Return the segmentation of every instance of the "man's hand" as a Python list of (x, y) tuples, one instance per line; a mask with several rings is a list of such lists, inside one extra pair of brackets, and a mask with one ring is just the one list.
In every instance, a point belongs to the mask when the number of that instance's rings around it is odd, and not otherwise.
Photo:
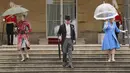
[(58, 38), (61, 42), (62, 39), (60, 35)]
[(77, 41), (73, 40), (73, 43), (76, 44), (76, 42)]

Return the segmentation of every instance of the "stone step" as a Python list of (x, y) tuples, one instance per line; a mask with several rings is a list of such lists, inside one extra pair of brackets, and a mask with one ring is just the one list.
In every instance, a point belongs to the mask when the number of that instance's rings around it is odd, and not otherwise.
[(18, 52), (16, 46), (0, 46), (0, 73), (130, 73), (130, 48), (128, 48), (128, 45), (122, 46), (121, 49), (117, 50), (115, 58), (116, 58), (116, 62), (107, 62), (108, 58), (107, 54), (106, 56), (106, 51), (101, 51), (101, 45), (75, 45), (75, 49), (73, 52), (73, 64), (75, 68), (74, 69), (64, 68), (62, 66), (62, 60), (59, 60), (58, 55), (58, 50), (57, 45), (31, 45), (31, 49), (29, 53), (30, 53), (30, 59), (29, 59), (24, 62), (22, 62), (20, 61), (21, 57)]
[[(63, 72), (64, 71), (56, 72), (54, 71), (53, 73), (130, 73), (129, 71), (113, 71), (107, 70), (109, 71), (73, 71), (75, 72), (71, 71), (67, 71)], [(30, 71), (32, 72), (26, 71), (27, 72), (23, 71), (18, 72), (20, 71), (12, 71), (14, 72), (11, 71), (9, 72), (0, 72), (3, 73), (52, 73), (52, 72), (45, 71), (47, 72), (43, 71), (45, 72), (41, 71), (32, 71), (34, 72)]]
[[(106, 54), (108, 52), (104, 51), (94, 51), (88, 50), (90, 51), (86, 50), (77, 50), (76, 52), (76, 50), (71, 53), (76, 54)], [(58, 51), (56, 50), (50, 50), (52, 51), (48, 50), (38, 50), (40, 51), (36, 50), (38, 51), (31, 51), (28, 53), (33, 54), (58, 54)], [(0, 51), (0, 55), (10, 54), (10, 55), (14, 54), (18, 54), (19, 52), (17, 50), (7, 51), (3, 50), (5, 51)], [(130, 51), (126, 50), (121, 50), (123, 51), (117, 51), (116, 54), (130, 54)], [(62, 53), (62, 52), (61, 51), (61, 53)]]
[[(107, 58), (109, 56), (106, 54), (74, 54), (72, 55), (74, 59), (74, 57), (77, 58), (83, 57), (88, 58)], [(32, 57), (38, 57), (36, 58), (41, 57), (49, 57), (47, 58), (55, 57), (53, 58), (58, 57), (60, 56), (57, 54), (31, 54), (33, 53), (29, 54), (31, 58)], [(118, 58), (129, 58), (130, 56), (130, 54), (116, 54), (115, 57)], [(4, 54), (0, 55), (2, 57), (20, 57), (20, 55), (18, 54)], [(62, 58), (62, 55), (61, 56)]]
[(125, 73), (126, 73), (130, 72), (130, 70), (112, 70), (104, 69), (106, 70), (103, 69), (99, 70), (101, 69), (97, 70), (90, 70), (84, 69), (86, 70), (72, 69), (59, 69), (53, 70), (55, 69), (51, 69), (47, 70), (49, 69), (37, 68), (39, 69), (31, 68), (32, 69), (24, 68), (14, 68), (10, 69), (3, 69), (5, 70), (1, 69), (0, 70), (2, 73), (8, 73), (6, 72), (13, 73), (28, 73), (26, 72), (31, 73), (40, 73), (38, 72), (43, 73), (86, 73), (84, 72), (89, 73), (93, 73), (91, 72), (95, 73), (93, 72), (97, 73), (96, 72), (100, 73), (104, 73), (102, 72), (107, 73), (105, 72), (112, 73), (122, 73), (120, 72)]
[[(0, 66), (16, 66), (16, 65), (21, 67), (22, 66), (27, 67), (25, 66), (30, 66), (35, 67), (35, 65), (39, 65), (38, 66), (40, 65), (49, 67), (58, 65), (62, 65), (62, 61), (50, 61), (46, 62), (48, 61), (38, 62), (34, 61), (32, 62), (30, 61), (29, 63), (28, 59), (26, 62), (14, 62), (10, 63), (6, 62), (2, 62), (1, 61)], [(114, 66), (127, 65), (125, 66), (130, 65), (130, 62), (128, 61), (118, 61), (114, 62), (100, 61), (73, 61), (73, 65), (79, 66), (80, 68), (80, 66), (83, 67), (93, 65), (98, 65), (96, 66), (100, 65), (107, 66), (112, 66), (110, 65)], [(28, 62), (27, 63), (27, 61), (28, 61)]]
[[(90, 55), (88, 56), (93, 55), (106, 55), (106, 53), (105, 52), (99, 53), (81, 53), (77, 52), (79, 53), (73, 52), (73, 54), (79, 55), (77, 54), (86, 55)], [(48, 52), (50, 53), (47, 52), (45, 53), (32, 52), (30, 53), (29, 51), (29, 54), (36, 55), (36, 54), (39, 55), (43, 54), (44, 55), (48, 54), (52, 55), (57, 54), (58, 56), (58, 52), (56, 53), (57, 52), (53, 53)], [(0, 52), (0, 55), (19, 55), (19, 53), (17, 52)], [(130, 55), (129, 53), (125, 53), (117, 52), (116, 55)], [(61, 53), (61, 55), (62, 55), (62, 54)]]
[[(84, 46), (80, 45), (82, 46), (76, 46), (75, 45), (74, 50), (89, 50), (94, 51), (92, 50), (96, 51), (100, 50), (101, 52), (101, 47), (99, 46)], [(45, 46), (33, 46), (32, 45), (31, 50), (58, 50), (58, 46), (53, 46), (55, 45), (50, 46), (49, 44), (49, 46), (47, 45)], [(8, 51), (13, 50), (11, 51), (16, 50), (18, 49), (15, 47), (8, 46), (6, 47), (0, 47), (0, 51), (1, 50), (5, 51), (4, 50)], [(128, 47), (122, 47), (119, 49), (116, 50), (130, 50), (130, 48)]]
[[(42, 65), (43, 64), (38, 64), (34, 66), (34, 64), (31, 64), (25, 65), (26, 63), (24, 65), (16, 64), (8, 64), (2, 65), (1, 64), (0, 69), (3, 68), (7, 68), (5, 69), (10, 68), (63, 68), (62, 63), (61, 65), (57, 64), (53, 64), (52, 66), (52, 64), (49, 66), (44, 64)], [(95, 65), (86, 65), (86, 66), (82, 64), (78, 65), (79, 64), (74, 64), (74, 67), (77, 68), (130, 68), (130, 65), (111, 65), (113, 64), (109, 65), (111, 64), (103, 65), (104, 64), (99, 65), (93, 64)], [(23, 64), (23, 63), (22, 62), (22, 64)]]
[[(53, 71), (51, 70), (55, 71), (59, 71), (57, 70), (62, 71), (79, 71), (84, 70), (82, 71), (89, 70), (93, 71), (93, 68), (75, 68), (71, 70), (72, 69), (59, 68), (46, 68), (42, 67), (44, 68), (39, 67), (35, 68), (21, 68), (16, 67), (8, 69), (6, 68), (1, 68), (7, 70), (13, 69), (11, 70), (22, 70), (20, 71), (24, 70), (27, 71), (27, 70), (33, 71), (37, 70), (42, 71), (40, 70)], [(122, 68), (124, 67), (116, 68), (118, 67), (114, 68), (110, 67), (112, 68), (107, 67), (103, 68), (104, 67), (100, 68), (95, 67), (94, 69), (95, 71), (106, 70), (110, 70), (114, 71), (119, 70), (126, 70), (126, 71), (130, 69), (130, 68), (126, 67), (128, 68)], [(31, 69), (32, 69), (33, 70), (31, 70)]]
[[(95, 59), (91, 58), (88, 59), (89, 58), (81, 59), (81, 58), (73, 58), (73, 61), (107, 61), (108, 60), (108, 58), (101, 58), (101, 59), (99, 58), (97, 59), (96, 57)], [(0, 64), (2, 62), (12, 63), (12, 61), (15, 61), (16, 60), (17, 63), (17, 60), (20, 60), (21, 59), (21, 57), (16, 59), (13, 59), (13, 58), (8, 58), (6, 59), (4, 58), (4, 59), (0, 59)], [(33, 60), (33, 61), (31, 61), (31, 62), (34, 62), (37, 61), (40, 62), (39, 60), (42, 60), (42, 61), (56, 61), (59, 60), (59, 58), (54, 58), (54, 59), (38, 59), (38, 58), (33, 59), (31, 58), (30, 60)], [(115, 58), (116, 59), (116, 61), (130, 61), (130, 59), (124, 59), (124, 58)], [(37, 59), (38, 59), (38, 60)], [(30, 61), (29, 62), (30, 62)]]
[[(98, 53), (106, 52), (108, 51), (96, 50), (75, 50), (72, 52), (80, 52), (84, 53), (82, 52), (87, 53), (87, 52), (91, 53), (100, 52)], [(57, 50), (49, 50), (45, 49), (47, 50), (29, 50), (29, 52), (38, 52), (36, 53), (43, 52), (53, 52), (51, 53), (55, 52), (54, 53), (59, 51)], [(18, 50), (0, 50), (0, 54), (2, 52), (18, 52)], [(115, 52), (119, 53), (120, 52), (124, 53), (123, 52), (127, 53), (128, 51), (130, 54), (130, 50), (118, 50)], [(62, 50), (61, 51), (62, 53)]]
[[(73, 60), (78, 61), (101, 61), (108, 60), (108, 57), (99, 57), (101, 56), (97, 57), (84, 57), (80, 56), (82, 57), (78, 56), (73, 56)], [(59, 60), (59, 57), (58, 56), (54, 57), (44, 57), (40, 56), (42, 57), (34, 56), (30, 56), (30, 60), (40, 60), (49, 61), (47, 60), (55, 61)], [(21, 56), (0, 56), (0, 63), (2, 59), (3, 60), (7, 60), (8, 63), (8, 60), (16, 60), (21, 59)], [(130, 57), (116, 57), (114, 58), (118, 61), (130, 61)], [(62, 57), (61, 56), (61, 58), (62, 58)]]
[[(96, 47), (101, 48), (101, 44), (82, 44), (84, 45), (80, 44), (82, 45), (74, 45), (75, 49), (77, 47), (78, 48), (83, 47), (92, 48)], [(57, 48), (58, 45), (30, 45), (31, 48)], [(18, 46), (16, 45), (4, 45), (0, 46), (0, 48), (16, 48)], [(129, 45), (127, 44), (125, 45), (121, 45), (121, 47), (128, 48), (129, 48)]]
[[(73, 58), (75, 58), (79, 59), (77, 58), (82, 59), (86, 58), (90, 59), (93, 58), (91, 59), (97, 58), (95, 59), (107, 58), (109, 56), (105, 55), (96, 55), (98, 56), (94, 55), (96, 56), (83, 55), (72, 55)], [(60, 56), (56, 55), (52, 56), (52, 55), (47, 56), (45, 55), (38, 55), (40, 54), (36, 55), (38, 54), (34, 55), (32, 54), (29, 56), (33, 59), (48, 59), (46, 58), (51, 59), (58, 58)], [(5, 58), (18, 58), (22, 56), (20, 55), (0, 55), (0, 59)], [(126, 56), (126, 55), (119, 56), (121, 55), (117, 56), (119, 55), (115, 55), (115, 58), (120, 58), (118, 59), (122, 58), (126, 59), (130, 59), (130, 55)], [(61, 57), (62, 59), (62, 54)]]
[[(31, 61), (27, 61), (27, 63), (31, 62), (29, 63), (36, 63), (34, 62), (38, 63), (36, 62), (41, 63), (46, 61), (49, 62), (53, 62), (51, 61), (56, 62), (62, 62), (58, 59), (60, 58), (53, 58), (55, 59), (51, 58), (52, 59), (44, 58), (43, 59), (35, 58), (31, 59), (33, 58), (28, 59)], [(78, 62), (79, 61), (86, 62), (90, 61), (94, 62), (101, 61), (106, 61), (107, 63), (108, 58), (82, 58), (84, 59), (78, 58), (73, 58), (73, 61)], [(14, 63), (15, 62), (20, 63), (21, 57), (19, 58), (14, 58), (16, 59), (12, 58), (8, 58), (0, 59), (0, 63)], [(118, 63), (118, 61), (121, 62), (129, 62), (130, 60), (130, 59), (120, 58), (115, 58)]]
[[(58, 59), (60, 58), (40, 58), (42, 59), (36, 58), (31, 58), (25, 62), (28, 63), (38, 63), (51, 62), (62, 62), (62, 61)], [(99, 61), (103, 62), (101, 61), (106, 61), (107, 63), (108, 59), (109, 58), (73, 58), (73, 60), (71, 61), (77, 62), (81, 61), (79, 62), (91, 62), (89, 61), (95, 62)], [(6, 64), (15, 63), (21, 63), (20, 59), (21, 61), (21, 57), (17, 58), (4, 58), (0, 59), (0, 63), (8, 63)], [(129, 59), (127, 58), (115, 58), (116, 60), (116, 62), (130, 62), (130, 57)]]
[[(75, 72), (70, 71), (72, 72), (52, 72), (55, 73), (130, 73), (129, 71), (89, 71), (85, 72), (79, 71), (77, 72), (73, 71)], [(44, 72), (42, 71), (38, 72), (40, 71), (36, 72), (37, 71), (29, 72), (30, 71), (24, 72), (20, 72), (16, 71), (14, 72), (0, 72), (3, 73), (53, 73), (51, 72)]]
[[(80, 51), (78, 50), (82, 51), (86, 50), (87, 51), (102, 51), (100, 46), (99, 48), (97, 47), (90, 48), (88, 47), (83, 48), (85, 47), (76, 48), (78, 47), (74, 48), (75, 51)], [(50, 47), (44, 48), (46, 47), (37, 48), (39, 47), (35, 48), (31, 48), (30, 50), (35, 51), (47, 50), (52, 51), (50, 50), (54, 51), (52, 50), (58, 50), (58, 47), (48, 48)], [(13, 48), (9, 47), (11, 48), (0, 48), (0, 51), (14, 51), (19, 50), (17, 48)], [(117, 49), (117, 51), (130, 51), (130, 48), (124, 47), (120, 48), (122, 49)]]

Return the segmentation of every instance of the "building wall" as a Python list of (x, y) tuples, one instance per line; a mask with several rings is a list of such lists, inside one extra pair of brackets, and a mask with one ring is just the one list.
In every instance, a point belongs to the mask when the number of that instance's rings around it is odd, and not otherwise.
[[(78, 18), (78, 37), (85, 38), (86, 41), (87, 39), (87, 43), (97, 43), (98, 35), (99, 32), (101, 32), (102, 28), (103, 21), (98, 21), (93, 18), (94, 13), (95, 9), (99, 4), (103, 3), (104, 0), (81, 0), (77, 0), (78, 10), (77, 14)], [(34, 39), (34, 37), (37, 42), (38, 38), (42, 37), (46, 37), (46, 9), (46, 0), (11, 0), (12, 1), (19, 5), (21, 5), (26, 8), (29, 9), (28, 20), (30, 21), (33, 31), (34, 34), (31, 35), (34, 35), (30, 38)], [(5, 10), (9, 8), (9, 4), (10, 0), (5, 0), (1, 0), (0, 5), (0, 11), (2, 14)], [(120, 11), (123, 12), (123, 1), (125, 0), (117, 0), (120, 7)], [(0, 33), (2, 30), (2, 23), (0, 26)], [(111, 3), (111, 0), (105, 0), (107, 2)], [(39, 34), (36, 34), (37, 33)]]
[[(101, 29), (101, 27), (102, 21), (96, 21), (93, 17), (94, 11), (97, 6), (102, 3), (103, 0), (77, 0), (78, 2), (78, 24), (79, 28), (78, 26), (79, 31), (83, 31), (87, 30), (94, 31), (100, 31)], [(12, 1), (16, 3), (17, 4), (21, 5), (26, 8), (30, 10), (28, 13), (29, 13), (28, 18), (28, 19), (31, 23), (32, 24), (33, 32), (46, 32), (46, 0), (32, 0), (34, 1), (30, 0), (11, 0)], [(0, 11), (1, 13), (5, 11), (5, 10), (9, 8), (9, 2), (10, 0), (2, 0), (0, 3)], [(121, 11), (123, 9), (122, 4), (123, 4), (123, 0), (117, 0), (120, 6)], [(111, 0), (107, 0), (105, 1), (111, 3)]]
[[(11, 0), (12, 1), (19, 5), (21, 5), (29, 10), (28, 15), (28, 19), (30, 22), (33, 29), (33, 32), (46, 32), (46, 0)], [(9, 8), (9, 4), (10, 0), (5, 0), (1, 0), (0, 5), (0, 12), (4, 12), (5, 10)]]
[[(78, 20), (79, 26), (78, 24), (79, 28), (78, 28), (80, 32), (88, 30), (91, 31), (101, 31), (102, 30), (102, 26), (103, 22), (101, 21), (99, 21), (95, 20), (93, 16), (94, 16), (94, 12), (97, 6), (101, 4), (103, 0), (78, 0)], [(122, 9), (122, 6), (123, 0), (117, 0), (119, 4), (120, 8), (121, 9)], [(111, 3), (112, 0), (107, 0), (105, 1)], [(119, 10), (121, 11), (123, 10)]]
[[(38, 44), (39, 40), (39, 38), (42, 38), (40, 37), (45, 38), (46, 36), (46, 32), (45, 34), (46, 30), (46, 0), (11, 0), (12, 1), (19, 5), (21, 5), (29, 10), (28, 15), (28, 17), (27, 17), (31, 24), (32, 30), (33, 28), (32, 32), (34, 32), (29, 35), (31, 35), (30, 38), (30, 42), (33, 44)], [(9, 8), (10, 8), (9, 5), (10, 0), (5, 0), (1, 0), (0, 5), (0, 13), (2, 13)], [(4, 37), (3, 40), (4, 38), (3, 44), (6, 44), (7, 42), (6, 33), (4, 33)], [(1, 32), (3, 27), (1, 22), (0, 27), (0, 32)], [(1, 40), (1, 36), (0, 34), (0, 38)]]

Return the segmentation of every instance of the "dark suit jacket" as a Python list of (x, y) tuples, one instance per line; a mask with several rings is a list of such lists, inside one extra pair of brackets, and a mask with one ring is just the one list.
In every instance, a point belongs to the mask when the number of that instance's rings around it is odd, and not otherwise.
[[(64, 23), (63, 25), (61, 25), (58, 32), (58, 36), (62, 35), (62, 39), (61, 44), (63, 45), (64, 42), (66, 37), (66, 27)], [(75, 29), (73, 24), (70, 24), (71, 32), (71, 37), (72, 41), (75, 40), (76, 40), (75, 33)]]

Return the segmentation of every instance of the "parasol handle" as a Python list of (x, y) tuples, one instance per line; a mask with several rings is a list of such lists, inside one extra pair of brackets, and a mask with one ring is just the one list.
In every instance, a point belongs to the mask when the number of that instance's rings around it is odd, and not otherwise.
[(106, 3), (105, 0), (103, 2), (103, 4)]

